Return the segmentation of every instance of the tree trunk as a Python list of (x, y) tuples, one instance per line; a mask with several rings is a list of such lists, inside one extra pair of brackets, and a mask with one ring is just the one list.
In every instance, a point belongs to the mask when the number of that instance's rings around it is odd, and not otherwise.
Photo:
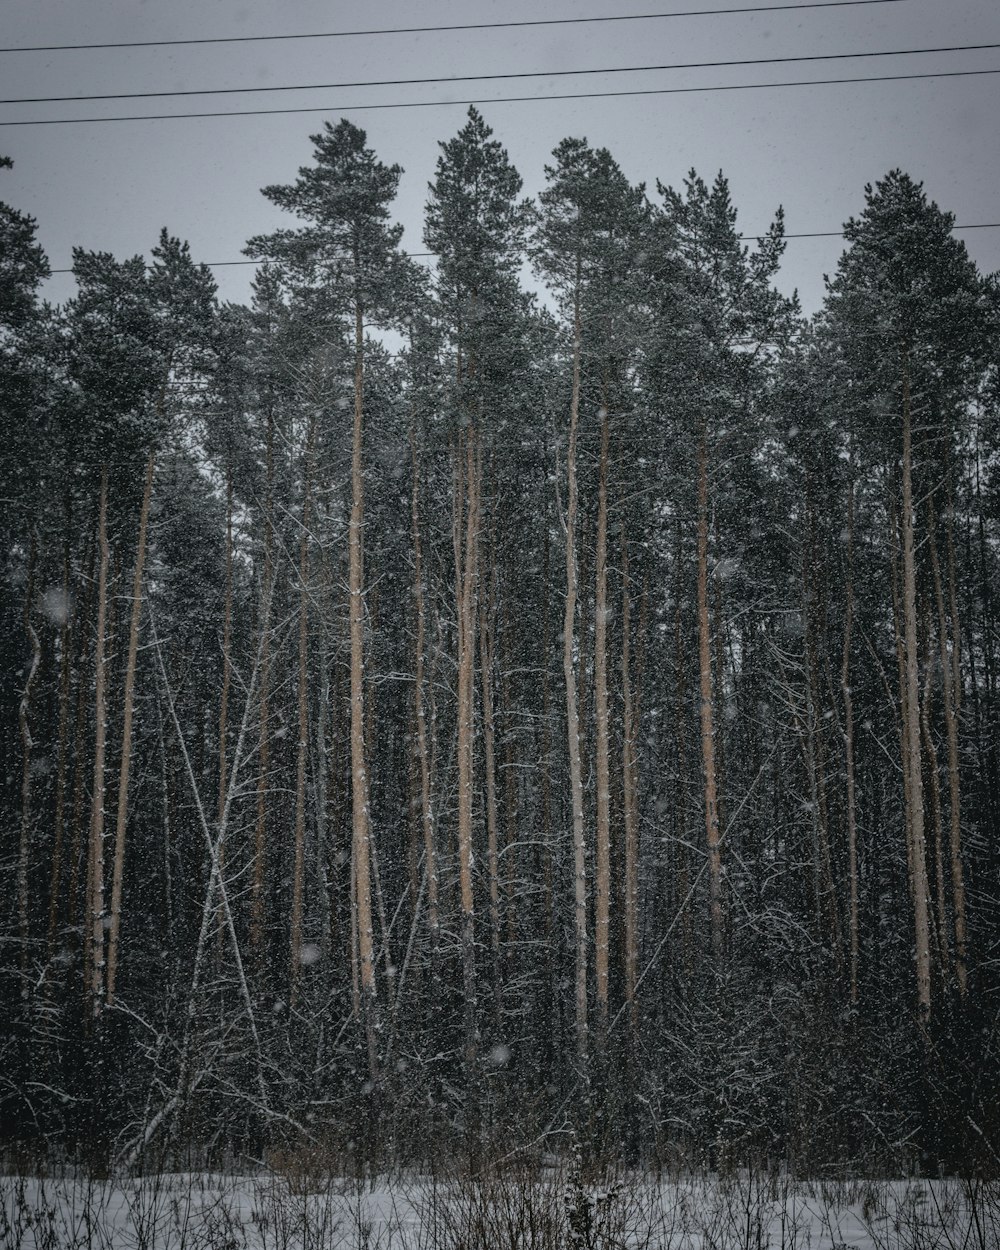
[(57, 769), (53, 849), (50, 874), (47, 943), (49, 959), (53, 953), (62, 882), (62, 866), (65, 820), (66, 783), (69, 749), (69, 715), (73, 674), (72, 649), (75, 640), (72, 625), (70, 585), (70, 554), (72, 507), (70, 489), (66, 489), (66, 526), (63, 551), (62, 605), (64, 613), (60, 634), (61, 656)]
[(950, 964), (944, 867), (943, 834), (943, 817), (938, 756), (931, 729), (931, 685), (932, 669), (929, 653), (931, 644), (929, 627), (925, 621), (926, 640), (924, 650), (925, 669), (920, 711), (920, 725), (923, 753), (926, 763), (926, 778), (930, 792), (929, 801), (933, 842), (934, 890), (934, 905), (932, 919), (939, 970), (943, 981), (948, 977)]
[(953, 638), (950, 653), (948, 643), (948, 623), (936, 540), (933, 507), (929, 499), (929, 543), (936, 605), (943, 702), (947, 744), (949, 799), (949, 842), (955, 939), (954, 971), (960, 994), (964, 998), (967, 988), (967, 932), (964, 879), (961, 849), (961, 800), (956, 677), (957, 640)]
[(851, 683), (851, 657), (854, 605), (854, 505), (853, 448), (852, 444), (851, 477), (848, 500), (847, 535), (847, 564), (845, 588), (845, 617), (841, 671), (841, 687), (844, 709), (845, 794), (848, 843), (849, 915), (849, 970), (851, 1003), (856, 1004), (858, 1000), (859, 927), (859, 901), (853, 699)]
[[(95, 540), (89, 543), (89, 555), (85, 561), (84, 596), (78, 624), (79, 644), (75, 665), (76, 679), (76, 700), (73, 751), (74, 771), (71, 822), (70, 871), (67, 904), (67, 924), (72, 927), (76, 925), (79, 896), (79, 882), (83, 840), (85, 776), (88, 764), (86, 757), (87, 697), (89, 690), (89, 656), (91, 641), (89, 626), (96, 599), (96, 587), (95, 572), (99, 542)], [(90, 900), (89, 865), (89, 843), (86, 858), (88, 868), (83, 908), (84, 948), (89, 949), (87, 919)], [(96, 653), (96, 638), (92, 642)]]
[(598, 1047), (604, 1050), (608, 1021), (610, 901), (610, 767), (607, 662), (607, 620), (609, 612), (607, 598), (607, 477), (609, 426), (607, 405), (601, 409), (601, 433), (595, 563), (594, 693), (596, 806), (595, 851), (595, 964)]
[(88, 989), (91, 996), (91, 1013), (95, 1019), (100, 1016), (103, 999), (104, 969), (104, 853), (106, 706), (107, 663), (105, 654), (107, 610), (109, 553), (107, 530), (108, 470), (106, 464), (101, 468), (98, 529), (99, 571), (95, 649), (95, 747), (88, 861), (87, 954), (86, 964)]
[[(325, 543), (319, 542), (320, 572), (318, 659), (320, 673), (313, 761), (315, 792), (315, 818), (316, 860), (319, 877), (323, 954), (332, 957), (337, 934), (336, 895), (331, 860), (329, 809), (330, 734), (328, 725), (331, 697), (329, 631), (331, 615), (331, 602), (329, 561)], [(326, 532), (325, 517), (317, 516), (318, 533)]]
[(639, 851), (637, 761), (637, 728), (633, 696), (631, 665), (631, 607), (627, 542), (623, 534), (622, 547), (622, 640), (621, 673), (623, 700), (623, 728), (622, 761), (625, 876), (624, 887), (624, 961), (625, 1000), (630, 1031), (634, 1037), (638, 1029), (638, 1007), (636, 993), (638, 974), (638, 855)]
[(907, 764), (908, 759), (909, 725), (907, 714), (907, 701), (901, 578), (901, 527), (895, 498), (889, 504), (889, 520), (891, 555), (891, 586), (894, 648), (897, 662), (897, 676), (899, 696), (899, 716), (897, 726), (900, 744), (900, 757), (904, 791), (904, 807), (903, 812), (907, 865), (907, 882), (908, 900), (912, 903), (913, 886), (911, 814), (909, 800)]
[(712, 953), (717, 962), (721, 959), (723, 947), (722, 876), (721, 871), (721, 836), (717, 800), (714, 723), (713, 716), (711, 642), (708, 602), (708, 532), (709, 518), (707, 450), (707, 431), (703, 426), (698, 449), (697, 524), (697, 599), (699, 651), (700, 729), (701, 733), (706, 839), (708, 862), (711, 935)]
[(815, 540), (816, 519), (811, 499), (811, 489), (807, 487), (807, 529), (802, 572), (805, 631), (806, 697), (806, 735), (814, 840), (813, 854), (815, 903), (817, 915), (817, 933), (821, 940), (828, 939), (839, 967), (841, 963), (840, 928), (830, 845), (825, 770), (818, 633), (822, 630), (824, 617), (820, 596), (815, 583), (815, 575), (820, 559)]
[[(453, 537), (455, 558), (458, 642), (458, 692), (457, 725), (459, 884), (461, 917), (460, 924), (465, 1010), (465, 1043), (464, 1056), (467, 1068), (474, 1063), (478, 1051), (472, 847), (474, 701), (474, 663), (477, 621), (476, 602), (477, 547), (479, 527), (479, 491), (481, 464), (475, 427), (471, 426), (459, 439), (455, 467), (455, 504)], [(463, 500), (465, 534), (463, 543)]]
[(273, 595), (273, 495), (274, 415), (269, 406), (267, 416), (266, 457), (266, 488), (264, 530), (264, 558), (261, 623), (261, 683), (259, 701), (259, 742), (256, 790), (256, 814), (251, 902), (250, 944), (259, 968), (264, 954), (266, 908), (267, 817), (270, 759), (269, 705), (271, 671), (270, 638), (270, 614)]
[(563, 666), (566, 695), (568, 752), (571, 786), (574, 860), (575, 1026), (577, 1057), (584, 1076), (588, 1067), (587, 934), (587, 891), (583, 793), (576, 677), (574, 665), (575, 620), (577, 592), (575, 547), (577, 510), (576, 446), (580, 398), (581, 349), (581, 323), (579, 297), (581, 263), (578, 257), (574, 301), (574, 336), (569, 440), (567, 452), (567, 505), (564, 528), (565, 539), (566, 591), (563, 636)]
[[(724, 656), (725, 648), (726, 624), (723, 606), (722, 581), (717, 558), (715, 570), (711, 578), (711, 587), (713, 602), (711, 610), (711, 631), (714, 669), (713, 684), (715, 702), (713, 706), (713, 724), (719, 723), (719, 718), (725, 716), (726, 697)], [(718, 824), (721, 831), (726, 826), (724, 803), (724, 784), (726, 772), (725, 736), (721, 733), (715, 733), (714, 740), (716, 784), (716, 807)], [(715, 551), (721, 551), (718, 516), (714, 520)]]
[(426, 718), (424, 702), (424, 656), (426, 632), (422, 565), (422, 545), (419, 514), (419, 458), (415, 430), (410, 430), (412, 473), (411, 516), (414, 563), (414, 597), (416, 622), (414, 700), (417, 751), (419, 771), (420, 808), (425, 860), (428, 918), (433, 951), (437, 948), (439, 928), (439, 889), (434, 824), (434, 812), (431, 794)]
[(674, 787), (675, 838), (680, 864), (677, 873), (677, 892), (683, 951), (683, 971), (689, 982), (693, 975), (693, 946), (694, 942), (692, 909), (690, 905), (691, 851), (687, 835), (686, 780), (688, 770), (684, 728), (687, 715), (685, 644), (682, 609), (684, 569), (681, 519), (677, 518), (674, 561), (674, 744), (676, 767), (676, 779)]
[(494, 1014), (498, 1024), (500, 1019), (500, 907), (495, 747), (494, 702), (493, 689), (494, 631), (490, 618), (493, 607), (492, 585), (490, 591), (481, 597), (479, 613), (480, 669), (482, 695), (483, 757), (484, 761), (489, 902), (489, 921), (492, 983), (494, 999)]
[(21, 996), (27, 998), (30, 981), (28, 977), (28, 946), (30, 933), (29, 912), (29, 862), (31, 847), (32, 753), (33, 744), (29, 719), (32, 692), (41, 659), (41, 646), (38, 634), (32, 622), (32, 613), (37, 555), (37, 531), (33, 527), (31, 536), (26, 586), (22, 617), (25, 631), (31, 648), (31, 658), (25, 683), (19, 703), (18, 718), (22, 750), (21, 815), (17, 878), (18, 916), (22, 977)]
[(316, 423), (315, 412), (309, 415), (303, 476), (303, 495), (299, 550), (299, 608), (297, 701), (298, 729), (296, 772), (296, 804), (292, 902), (290, 933), (290, 1003), (295, 1005), (302, 962), (302, 938), (305, 866), (306, 784), (308, 750), (308, 670), (309, 538), (312, 473)]
[(924, 1020), (931, 1014), (931, 995), (928, 898), (919, 720), (919, 657), (917, 639), (916, 577), (912, 488), (912, 457), (911, 404), (908, 356), (904, 348), (902, 359), (902, 494), (900, 523), (902, 533), (903, 567), (902, 604), (904, 632), (904, 659), (907, 733), (905, 769), (907, 804), (909, 809), (912, 846), (911, 868), (913, 891), (916, 983), (919, 1013)]
[[(218, 732), (218, 793), (216, 822), (219, 829), (223, 829), (223, 820), (228, 788), (228, 767), (227, 740), (229, 696), (232, 673), (231, 652), (232, 644), (233, 588), (233, 551), (232, 532), (233, 498), (232, 466), (227, 460), (226, 473), (226, 569), (223, 644), (223, 676), (220, 704)], [(217, 918), (220, 957), (224, 956), (225, 938), (224, 918), (220, 909)], [(225, 874), (227, 843), (224, 835), (220, 838), (218, 851), (221, 877)]]
[(354, 413), (351, 470), (352, 501), (349, 528), (349, 576), (351, 745), (353, 863), (361, 1006), (365, 1028), (371, 1079), (375, 1081), (378, 1075), (375, 963), (372, 915), (371, 865), (371, 834), (368, 780), (365, 749), (364, 666), (363, 534), (364, 510), (362, 459), (364, 402), (363, 313), (359, 298), (355, 303)]
[(964, 997), (967, 990), (968, 970), (968, 943), (965, 890), (960, 821), (960, 762), (958, 752), (958, 720), (962, 702), (961, 647), (961, 632), (956, 581), (956, 563), (954, 545), (954, 496), (949, 469), (946, 529), (947, 573), (950, 621), (951, 625), (951, 678), (950, 682), (951, 714), (954, 730), (954, 755), (951, 750), (952, 739), (949, 737), (949, 775), (955, 802), (952, 815), (950, 845), (953, 900), (956, 946), (956, 972), (960, 993)]
[[(219, 743), (217, 823), (221, 823), (225, 805), (228, 779), (227, 732), (229, 694), (232, 674), (231, 653), (233, 605), (233, 540), (232, 536), (233, 498), (232, 467), (227, 463), (226, 482), (226, 571), (223, 642), (223, 679), (220, 703), (218, 738)], [(223, 854), (224, 848), (220, 843), (220, 858)]]
[(542, 621), (539, 662), (542, 676), (541, 697), (541, 822), (542, 826), (541, 869), (543, 896), (543, 948), (545, 953), (547, 1001), (547, 1052), (551, 1057), (555, 1052), (557, 1033), (561, 1017), (559, 993), (557, 988), (558, 964), (555, 935), (556, 921), (554, 891), (552, 820), (552, 791), (551, 776), (553, 741), (552, 706), (549, 657), (551, 626), (551, 549), (548, 508), (543, 513), (543, 530), (544, 538), (542, 576)]
[[(500, 696), (500, 715), (505, 737), (504, 780), (505, 849), (506, 865), (503, 875), (505, 929), (508, 954), (514, 950), (519, 940), (523, 910), (519, 905), (518, 890), (526, 858), (519, 846), (518, 829), (520, 817), (517, 753), (517, 736), (514, 731), (513, 692), (515, 681), (515, 668), (514, 657), (516, 644), (510, 593), (503, 596), (501, 625), (501, 658), (499, 668)], [(501, 972), (509, 965), (509, 957), (505, 965), (502, 961)]]
[(114, 1004), (118, 957), (130, 770), (132, 747), (132, 725), (135, 683), (142, 600), (142, 581), (146, 550), (146, 537), (155, 466), (154, 453), (151, 449), (147, 460), (145, 480), (140, 512), (132, 592), (132, 599), (124, 694), (122, 750), (117, 805), (116, 830), (106, 982), (107, 1005)]

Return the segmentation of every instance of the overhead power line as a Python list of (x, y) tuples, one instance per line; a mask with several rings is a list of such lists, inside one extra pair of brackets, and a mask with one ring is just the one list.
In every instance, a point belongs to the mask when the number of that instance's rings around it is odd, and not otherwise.
[[(844, 238), (844, 231), (823, 231), (821, 232), (803, 232), (782, 234), (782, 239), (789, 240), (823, 238)], [(219, 262), (198, 262), (210, 268), (235, 266), (258, 265), (265, 263), (260, 259), (249, 259), (228, 260)], [(952, 231), (1000, 228), (1000, 222), (953, 225)], [(771, 236), (766, 235), (739, 234), (738, 239), (745, 241), (763, 241)], [(407, 256), (412, 259), (434, 257), (436, 253), (426, 252), (407, 252)], [(72, 268), (50, 269), (51, 274), (65, 274), (73, 272)]]
[(911, 0), (816, 0), (818, 2), (696, 9), (684, 11), (496, 22), (449, 24), (412, 27), (381, 28), (261, 35), (228, 36), (165, 40), (122, 41), (80, 44), (18, 46), (0, 48), (0, 53), (73, 51), (124, 48), (168, 47), (269, 42), (487, 30), (659, 20), (707, 16), (764, 13), (801, 10), (846, 8), (911, 2)]
[(435, 100), (301, 106), (292, 107), (155, 114), (123, 115), (107, 117), (39, 118), (0, 121), (0, 127), (39, 125), (101, 124), (106, 123), (321, 113), (336, 113), (476, 105), (485, 106), (508, 103), (603, 99), (681, 94), (756, 90), (848, 84), (907, 81), (992, 75), (1000, 73), (1000, 68), (972, 70), (938, 71), (909, 74), (830, 78), (826, 79), (637, 89), (606, 92), (587, 92), (450, 100)]
[(685, 62), (631, 66), (609, 66), (581, 69), (545, 70), (378, 80), (362, 80), (298, 84), (110, 93), (43, 97), (24, 97), (0, 99), (0, 104), (11, 104), (79, 102), (261, 93), (440, 84), (476, 81), (496, 81), (543, 77), (555, 78), (604, 74), (624, 74), (695, 69), (770, 65), (974, 51), (996, 50), (1000, 43), (981, 44), (799, 55), (744, 59)]

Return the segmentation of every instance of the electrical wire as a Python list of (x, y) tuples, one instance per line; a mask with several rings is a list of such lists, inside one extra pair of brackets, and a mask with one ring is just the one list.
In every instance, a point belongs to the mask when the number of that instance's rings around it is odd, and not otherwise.
[[(781, 236), (783, 240), (790, 240), (824, 238), (844, 238), (844, 231), (823, 231), (821, 232), (808, 232), (788, 233)], [(249, 259), (229, 260), (218, 262), (198, 262), (208, 268), (235, 266), (260, 265), (264, 262), (260, 259)], [(1000, 222), (988, 223), (973, 223), (951, 227), (952, 231), (1000, 228)], [(435, 257), (436, 253), (424, 252), (406, 252), (408, 259), (425, 259)], [(743, 241), (763, 241), (771, 236), (763, 235), (739, 234), (738, 238)], [(49, 270), (51, 275), (73, 273), (73, 268), (58, 268)]]
[(1000, 68), (925, 72), (913, 74), (869, 76), (771, 82), (637, 89), (607, 92), (587, 92), (450, 100), (408, 101), (344, 105), (286, 107), (274, 109), (256, 109), (70, 118), (0, 120), (0, 127), (88, 124), (101, 124), (136, 121), (152, 121), (320, 113), (337, 113), (477, 105), (482, 106), (511, 103), (600, 99), (772, 89), (799, 87), (971, 77), (999, 74)]
[(15, 46), (0, 48), (0, 53), (73, 51), (250, 43), (449, 32), (641, 21), (723, 15), (774, 13), (785, 11), (846, 8), (911, 2), (911, 0), (821, 0), (814, 2), (700, 9), (662, 13), (610, 15), (583, 17), (386, 28), (244, 36), (229, 36), (164, 40), (126, 41), (80, 44)]
[(40, 97), (0, 98), (0, 104), (26, 104), (79, 102), (261, 93), (440, 84), (480, 81), (501, 81), (531, 78), (555, 78), (605, 74), (625, 74), (696, 69), (741, 67), (944, 53), (1000, 49), (1000, 43), (982, 44), (800, 55), (774, 57), (575, 69), (526, 71), (382, 80), (363, 80), (317, 83), (132, 92)]

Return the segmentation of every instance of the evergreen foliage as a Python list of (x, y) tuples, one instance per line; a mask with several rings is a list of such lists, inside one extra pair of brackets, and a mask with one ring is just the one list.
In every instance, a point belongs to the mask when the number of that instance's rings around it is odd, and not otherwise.
[[(784, 243), (781, 212), (756, 248), (741, 241), (727, 181), (690, 175), (680, 190), (632, 186), (609, 152), (569, 138), (556, 148), (538, 204), (528, 202), (506, 152), (476, 109), (441, 151), (425, 214), (430, 276), (406, 256), (391, 211), (400, 176), (347, 120), (313, 135), (313, 162), (263, 194), (301, 223), (248, 241), (259, 266), (249, 307), (218, 304), (210, 274), (164, 229), (146, 262), (75, 250), (76, 295), (57, 309), (38, 298), (48, 267), (31, 219), (0, 204), (0, 738), (5, 766), (0, 781), (0, 1135), (9, 1148), (73, 1151), (132, 1164), (320, 1146), (360, 1167), (529, 1151), (622, 1159), (728, 1168), (780, 1161), (797, 1172), (996, 1171), (1000, 1148), (1000, 856), (997, 283), (977, 272), (945, 213), (901, 170), (867, 188), (821, 313), (810, 319), (775, 287)], [(526, 256), (546, 290), (524, 289)]]

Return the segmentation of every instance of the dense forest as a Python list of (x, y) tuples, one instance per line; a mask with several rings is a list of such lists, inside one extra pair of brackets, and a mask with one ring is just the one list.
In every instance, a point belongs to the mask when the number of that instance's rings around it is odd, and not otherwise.
[(555, 148), (538, 201), (527, 200), (507, 154), (475, 109), (441, 153), (427, 196), (422, 258), (407, 255), (392, 211), (399, 177), (349, 121), (325, 125), (296, 181), (263, 189), (290, 224), (245, 246), (257, 266), (250, 306), (219, 302), (210, 271), (164, 229), (151, 261), (76, 249), (74, 297), (54, 308), (38, 292), (49, 271), (32, 218), (0, 204), (0, 736), (4, 765), (0, 798), (0, 1132), (9, 1150), (123, 1161), (234, 1157), (309, 1145), (368, 1163), (575, 1149), (660, 1166), (732, 1167), (777, 1160), (799, 1171), (996, 1171), (1000, 1160), (1000, 353), (1000, 296), (919, 184), (898, 169), (862, 190), (820, 313), (810, 318), (775, 286), (784, 247), (781, 208), (765, 237), (744, 240), (725, 178), (690, 175), (680, 188), (632, 186), (609, 152), (569, 138)]

